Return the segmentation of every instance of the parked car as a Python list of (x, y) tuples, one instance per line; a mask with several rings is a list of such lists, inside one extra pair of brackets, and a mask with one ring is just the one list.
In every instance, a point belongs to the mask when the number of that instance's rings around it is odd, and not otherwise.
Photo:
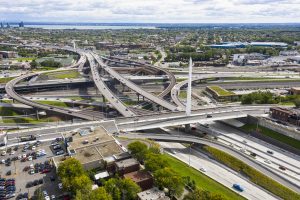
[(56, 154), (56, 155), (60, 155), (64, 154), (64, 150), (59, 150), (61, 151), (57, 151)]

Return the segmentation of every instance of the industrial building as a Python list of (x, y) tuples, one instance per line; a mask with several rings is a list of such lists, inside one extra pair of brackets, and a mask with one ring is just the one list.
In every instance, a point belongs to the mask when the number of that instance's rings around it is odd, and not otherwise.
[[(125, 151), (113, 137), (107, 133), (107, 131), (102, 127), (97, 127), (93, 129), (82, 129), (75, 131), (62, 134), (65, 139), (67, 148), (68, 155), (80, 161), (83, 166), (85, 170), (89, 170), (99, 168), (105, 169), (112, 165), (116, 162), (116, 155), (121, 154)], [(54, 162), (58, 165), (61, 160), (59, 157), (55, 157)]]
[(268, 58), (269, 56), (263, 54), (257, 53), (252, 53), (250, 54), (234, 54), (233, 57), (232, 64), (239, 66), (251, 66), (260, 65), (262, 60), (264, 60)]
[(272, 118), (277, 119), (284, 122), (289, 122), (287, 123), (293, 124), (299, 126), (300, 124), (300, 110), (296, 109), (292, 109), (279, 107), (274, 107), (270, 108), (270, 113), (272, 117)]
[(282, 47), (287, 47), (288, 45), (287, 43), (279, 42), (226, 42), (224, 43), (208, 45), (209, 47), (214, 48), (228, 49), (233, 48), (245, 48), (250, 46), (257, 47), (279, 47), (284, 48)]

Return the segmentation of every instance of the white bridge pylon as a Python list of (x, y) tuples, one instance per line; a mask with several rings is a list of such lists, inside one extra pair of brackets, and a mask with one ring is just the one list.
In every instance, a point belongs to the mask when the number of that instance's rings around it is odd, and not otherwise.
[(189, 63), (189, 67), (188, 82), (187, 92), (186, 107), (186, 115), (189, 116), (191, 115), (191, 110), (192, 104), (191, 106), (192, 101), (191, 103), (192, 87), (192, 58), (190, 57)]

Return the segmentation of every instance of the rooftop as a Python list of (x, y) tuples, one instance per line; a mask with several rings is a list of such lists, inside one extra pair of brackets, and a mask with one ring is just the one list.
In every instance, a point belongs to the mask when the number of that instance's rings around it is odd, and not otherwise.
[(105, 158), (113, 156), (115, 154), (119, 154), (123, 152), (122, 148), (118, 145), (115, 139), (110, 135), (109, 135), (103, 127), (96, 127), (96, 128), (88, 130), (85, 129), (85, 134), (82, 135), (82, 130), (78, 130), (74, 132), (69, 132), (64, 134), (64, 138), (68, 138), (72, 137), (74, 141), (69, 142), (68, 152), (72, 152), (72, 157), (78, 159), (82, 164), (89, 163), (94, 161), (101, 160)]
[(170, 200), (170, 198), (166, 196), (164, 192), (155, 187), (153, 188), (152, 188), (148, 190), (146, 190), (137, 194), (140, 200)]
[(128, 159), (116, 162), (116, 166), (119, 168), (123, 168), (138, 164), (140, 163), (136, 160), (132, 158), (131, 158), (129, 159)]
[(137, 183), (138, 182), (145, 180), (150, 179), (152, 178), (151, 174), (147, 171), (143, 171), (139, 170), (141, 171), (137, 171), (125, 174), (124, 177), (127, 178), (131, 179), (132, 180)]

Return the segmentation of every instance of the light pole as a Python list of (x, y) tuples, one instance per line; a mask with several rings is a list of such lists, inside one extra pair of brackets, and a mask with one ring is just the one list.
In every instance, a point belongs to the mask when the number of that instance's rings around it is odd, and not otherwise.
[(191, 148), (194, 143), (192, 143), (191, 145), (190, 143), (189, 150), (189, 168), (191, 165), (190, 161), (191, 153)]

